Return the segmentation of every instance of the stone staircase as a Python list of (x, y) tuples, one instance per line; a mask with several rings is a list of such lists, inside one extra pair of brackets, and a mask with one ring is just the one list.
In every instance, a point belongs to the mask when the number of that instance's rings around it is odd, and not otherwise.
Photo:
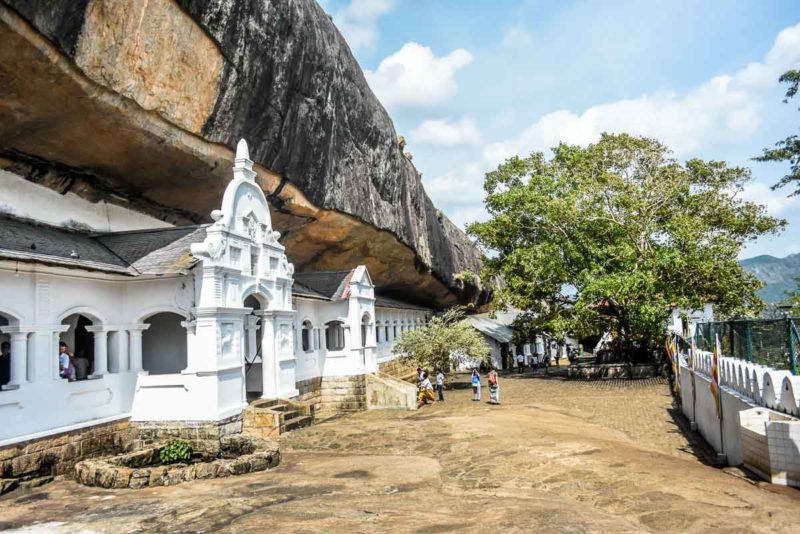
[(244, 410), (243, 419), (243, 434), (263, 438), (272, 438), (289, 431), (308, 426), (314, 423), (314, 415), (310, 406), (280, 399), (259, 399), (254, 401)]

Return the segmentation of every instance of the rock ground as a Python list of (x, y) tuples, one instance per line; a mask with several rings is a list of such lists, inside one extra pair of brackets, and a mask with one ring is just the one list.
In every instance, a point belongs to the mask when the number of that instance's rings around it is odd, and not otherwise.
[(800, 527), (800, 492), (747, 479), (735, 470), (721, 470), (707, 465), (702, 441), (687, 439), (673, 416), (668, 386), (661, 380), (629, 382), (568, 382), (553, 378), (511, 375), (501, 378), (501, 407), (471, 401), (465, 377), (458, 377), (445, 402), (415, 412), (362, 412), (282, 435), (283, 465), (269, 472), (138, 491), (89, 489), (66, 480), (12, 493), (0, 499), (0, 529), (124, 532), (146, 531), (195, 532), (422, 531), (629, 532), (666, 531), (797, 532)]

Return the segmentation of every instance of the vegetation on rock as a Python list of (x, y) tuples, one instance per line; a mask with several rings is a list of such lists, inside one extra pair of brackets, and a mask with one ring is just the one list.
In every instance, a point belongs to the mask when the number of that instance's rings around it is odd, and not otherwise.
[(755, 292), (762, 283), (743, 269), (736, 259), (744, 243), (759, 236), (779, 232), (786, 222), (767, 215), (764, 206), (742, 200), (739, 194), (751, 177), (748, 169), (729, 167), (723, 162), (692, 160), (681, 166), (663, 144), (649, 138), (604, 134), (598, 142), (585, 148), (560, 144), (549, 161), (542, 153), (509, 159), (485, 177), (486, 207), (492, 218), (488, 222), (471, 224), (468, 230), (490, 254), (481, 277), (486, 280), (500, 274), (505, 284), (496, 291), (501, 303), (533, 312), (533, 326), (560, 335), (569, 332), (582, 336), (599, 335), (610, 329), (615, 335), (615, 350), (626, 358), (655, 349), (662, 343), (664, 324), (672, 306), (693, 310), (712, 300), (719, 315), (748, 315), (763, 306)]
[(488, 357), (490, 350), (483, 337), (466, 319), (463, 307), (454, 307), (442, 314), (433, 317), (427, 325), (419, 329), (404, 332), (393, 348), (393, 353), (401, 355), (406, 359), (412, 361), (419, 367), (430, 370), (441, 369), (445, 372), (468, 360), (482, 360)]
[(177, 439), (179, 440), (172, 440), (159, 449), (159, 456), (162, 464), (185, 463), (190, 463), (193, 452), (193, 448), (191, 443), (187, 441)]

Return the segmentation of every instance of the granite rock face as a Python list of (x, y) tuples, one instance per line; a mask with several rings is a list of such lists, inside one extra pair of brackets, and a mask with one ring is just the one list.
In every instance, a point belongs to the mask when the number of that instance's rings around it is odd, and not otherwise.
[(369, 88), (361, 70), (329, 16), (312, 0), (0, 0), (0, 167), (11, 168), (33, 180), (94, 198), (121, 199), (130, 206), (174, 223), (205, 221), (220, 200), (239, 137), (248, 139), (261, 183), (273, 206), (273, 225), (283, 233), (287, 252), (300, 270), (342, 269), (365, 263), (381, 291), (439, 307), (461, 301), (481, 305), (489, 296), (484, 289), (464, 285), (453, 277), (463, 270), (479, 271), (481, 256), (470, 240), (433, 206), (412, 163), (402, 154), (391, 119)]

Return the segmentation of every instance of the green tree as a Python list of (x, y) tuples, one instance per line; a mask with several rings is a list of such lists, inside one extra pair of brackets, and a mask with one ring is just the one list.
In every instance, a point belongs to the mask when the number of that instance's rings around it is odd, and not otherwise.
[(432, 370), (441, 369), (445, 372), (468, 360), (483, 360), (489, 355), (490, 350), (483, 337), (465, 318), (464, 308), (456, 307), (448, 310), (444, 313), (433, 317), (426, 326), (415, 330), (404, 332), (393, 348), (393, 353), (401, 355), (405, 358), (414, 362), (420, 367)]
[[(754, 158), (757, 161), (770, 161), (779, 162), (788, 161), (790, 164), (790, 172), (771, 188), (774, 189), (780, 188), (792, 182), (798, 182), (795, 191), (789, 196), (800, 195), (800, 136), (796, 135), (791, 135), (782, 140), (777, 142), (774, 148), (764, 149), (762, 155)], [(789, 85), (784, 99), (784, 103), (788, 103), (790, 99), (796, 95), (800, 86), (800, 70), (789, 70), (782, 75), (778, 80), (782, 83), (788, 83)]]
[(741, 199), (739, 194), (750, 177), (748, 169), (728, 167), (724, 162), (692, 160), (681, 166), (666, 147), (653, 139), (604, 134), (599, 142), (585, 148), (560, 144), (549, 161), (540, 153), (510, 159), (485, 176), (486, 207), (492, 219), (467, 227), (488, 254), (482, 278), (501, 275), (505, 283), (495, 290), (501, 304), (531, 311), (539, 328), (561, 337), (566, 331), (578, 336), (600, 335), (609, 328), (615, 335), (615, 349), (627, 359), (637, 352), (646, 353), (662, 345), (664, 325), (671, 305), (695, 310), (711, 299), (720, 314), (741, 315), (760, 308), (762, 303), (754, 291), (762, 284), (738, 264), (737, 257), (745, 241), (781, 230), (786, 222), (767, 216), (764, 207)]
[(786, 291), (786, 298), (784, 301), (784, 303), (790, 306), (789, 315), (795, 317), (800, 316), (800, 278), (796, 278), (795, 281), (797, 283), (797, 287), (791, 291)]

